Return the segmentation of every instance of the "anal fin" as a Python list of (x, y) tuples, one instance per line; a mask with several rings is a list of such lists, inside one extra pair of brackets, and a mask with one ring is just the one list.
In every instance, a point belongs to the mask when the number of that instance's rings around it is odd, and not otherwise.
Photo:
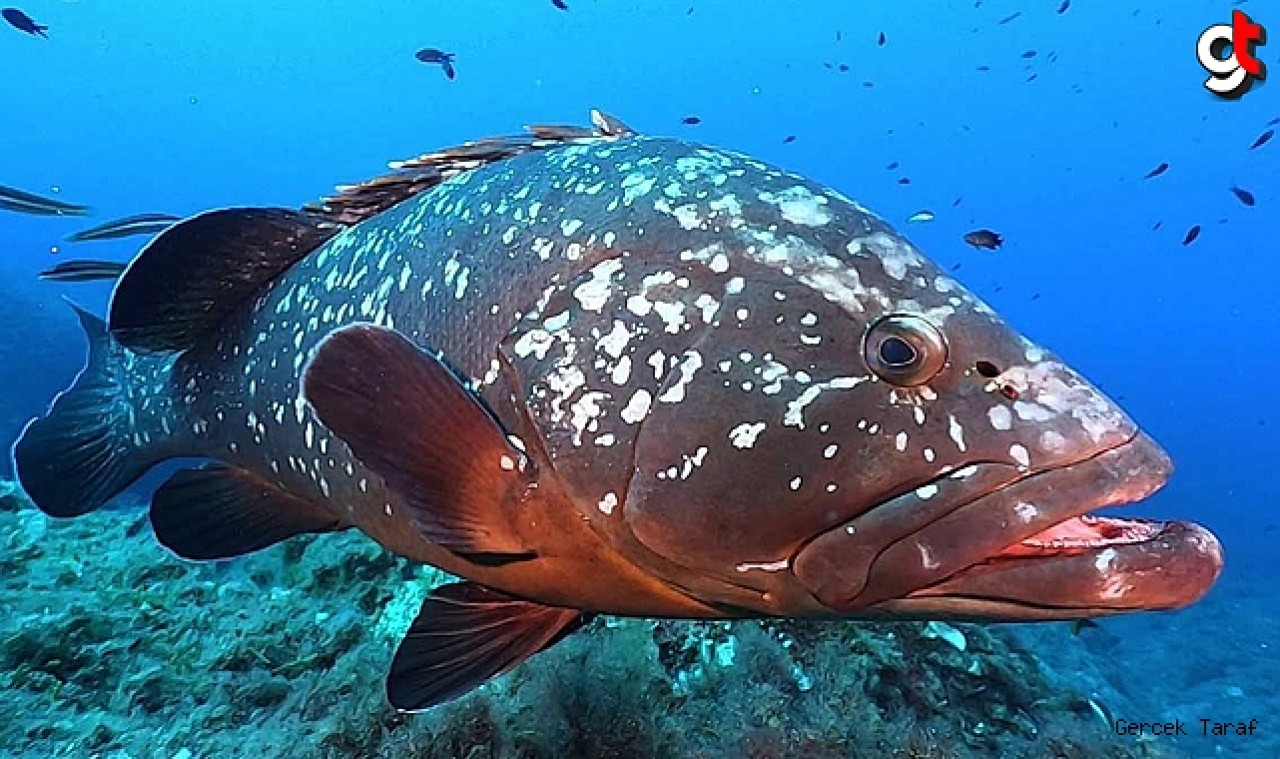
[(387, 693), (392, 706), (403, 711), (420, 711), (461, 696), (488, 680), (509, 670), (535, 654), (549, 647), (583, 625), (587, 617), (579, 610), (546, 606), (512, 597), (470, 582), (460, 582), (437, 587), (424, 601), (419, 613), (394, 656), (387, 681)]
[(516, 525), (520, 504), (534, 481), (529, 459), (511, 444), (500, 424), (449, 368), (394, 330), (363, 324), (338, 329), (319, 345), (303, 376), (303, 393), (324, 425), (341, 438), (363, 464), (379, 475), (409, 511), (415, 528), (424, 538), (479, 564), (496, 564), (533, 557), (536, 553), (525, 543)]
[(322, 505), (289, 493), (248, 470), (216, 463), (206, 468), (181, 470), (169, 478), (153, 495), (150, 517), (157, 539), (180, 557), (196, 560), (222, 559), (248, 554), (299, 534), (337, 531), (349, 526), (339, 516)]

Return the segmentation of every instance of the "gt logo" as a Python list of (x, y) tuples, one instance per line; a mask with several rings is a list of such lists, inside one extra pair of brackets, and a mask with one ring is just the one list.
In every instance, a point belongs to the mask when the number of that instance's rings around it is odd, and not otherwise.
[(1233, 10), (1231, 25), (1221, 24), (1208, 27), (1199, 37), (1196, 48), (1199, 63), (1212, 75), (1203, 83), (1207, 89), (1223, 98), (1232, 99), (1239, 98), (1251, 88), (1254, 82), (1266, 79), (1266, 65), (1257, 58), (1255, 48), (1266, 43), (1266, 30), (1262, 25), (1254, 23), (1243, 11)]

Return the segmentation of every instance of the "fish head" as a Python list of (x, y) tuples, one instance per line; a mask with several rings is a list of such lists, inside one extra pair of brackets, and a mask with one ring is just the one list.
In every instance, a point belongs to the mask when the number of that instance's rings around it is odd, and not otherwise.
[(720, 219), (721, 238), (684, 258), (720, 263), (715, 317), (688, 350), (664, 384), (637, 433), (624, 517), (637, 542), (679, 570), (680, 582), (690, 587), (714, 578), (766, 613), (1023, 620), (1084, 618), (1125, 611), (1179, 607), (1199, 599), (1217, 577), (1223, 560), (1217, 540), (1200, 525), (1093, 516), (1093, 510), (1141, 500), (1162, 486), (1173, 471), (1169, 457), (1120, 407), (1059, 358), (1024, 337), (882, 221), (833, 191), (768, 172), (735, 199), (736, 218)]

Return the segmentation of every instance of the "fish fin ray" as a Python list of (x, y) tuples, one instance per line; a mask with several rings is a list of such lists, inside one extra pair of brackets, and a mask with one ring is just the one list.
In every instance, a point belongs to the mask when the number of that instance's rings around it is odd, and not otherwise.
[(438, 587), (424, 600), (420, 612), (402, 641), (393, 659), (387, 679), (387, 694), (392, 705), (400, 711), (420, 711), (461, 696), (488, 680), (502, 674), (578, 629), (585, 623), (585, 615), (580, 610), (547, 606), (515, 598), (470, 582), (459, 582)]
[(463, 173), (527, 153), (561, 146), (572, 142), (611, 139), (633, 135), (634, 131), (617, 119), (593, 110), (592, 117), (594, 128), (532, 125), (525, 128), (529, 134), (487, 138), (432, 152), (410, 159), (391, 163), (392, 173), (348, 186), (340, 186), (337, 193), (305, 206), (304, 210), (340, 224), (357, 224)]
[(238, 208), (210, 211), (175, 224), (153, 239), (127, 267), (112, 296), (109, 320), (111, 334), (126, 347), (138, 351), (161, 352), (186, 350), (223, 323), (238, 307), (299, 260), (335, 235), (342, 228), (321, 218), (282, 208)]
[(141, 476), (156, 461), (135, 441), (129, 405), (123, 394), (123, 348), (112, 339), (103, 320), (72, 303), (89, 345), (87, 364), (70, 388), (55, 398), (46, 416), (30, 421), (13, 447), (14, 470), (24, 490), (42, 511), (54, 517), (76, 517), (98, 508)]
[(303, 374), (303, 394), (323, 424), (341, 438), (363, 464), (379, 475), (401, 502), (415, 528), (425, 539), (480, 563), (530, 558), (534, 555), (513, 525), (514, 511), (533, 481), (532, 462), (511, 444), (499, 423), (448, 367), (394, 330), (360, 323), (336, 331), (322, 341)]
[(150, 519), (158, 541), (182, 558), (197, 560), (224, 559), (251, 553), (300, 534), (334, 532), (350, 526), (334, 512), (317, 503), (287, 492), (249, 470), (223, 464), (217, 464), (201, 468), (179, 470), (154, 493), (150, 511)]

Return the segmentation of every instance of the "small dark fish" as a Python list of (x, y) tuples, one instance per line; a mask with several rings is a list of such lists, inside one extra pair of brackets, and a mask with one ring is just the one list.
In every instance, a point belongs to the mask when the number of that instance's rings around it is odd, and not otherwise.
[(1041, 296), (1041, 293), (1036, 292), (1038, 293), (1034, 293), (1031, 297), (1031, 300), (1034, 301), (1039, 300)]
[(13, 188), (0, 185), (0, 210), (6, 210), (37, 215), (72, 215), (77, 216), (89, 214), (90, 209), (85, 206), (66, 203), (58, 200), (37, 195)]
[(988, 65), (981, 65), (977, 67), (977, 71), (982, 72), (989, 72), (992, 68)]
[(71, 235), (68, 239), (73, 242), (79, 242), (122, 238), (135, 235), (155, 234), (163, 231), (181, 218), (165, 214), (142, 214), (108, 222)]
[(1163, 222), (1161, 221), (1157, 221), (1152, 227), (1152, 231), (1159, 230), (1162, 226)]
[(1070, 8), (1071, 4), (1071, 0), (1063, 0), (1056, 13), (1060, 15), (1065, 13)]
[(900, 185), (907, 185), (911, 184), (911, 179), (908, 177), (900, 177), (897, 182)]
[(835, 33), (835, 39), (837, 42), (842, 41), (842, 31), (838, 29)]
[(120, 263), (107, 261), (82, 259), (64, 261), (39, 273), (38, 277), (43, 280), (61, 282), (78, 282), (108, 280), (116, 280), (123, 272), (127, 265)]
[(838, 70), (843, 73), (848, 72), (851, 68), (846, 64), (841, 63), (838, 67)]
[(783, 140), (783, 144), (788, 144), (793, 143), (796, 139), (796, 135), (787, 135)]
[(1185, 246), (1192, 244), (1200, 235), (1201, 231), (1200, 225), (1194, 225), (1187, 232), (1181, 244)]
[(1255, 206), (1256, 202), (1254, 195), (1250, 192), (1233, 184), (1229, 189), (1240, 201), (1244, 206), (1251, 207)]
[(958, 207), (962, 202), (963, 198), (961, 197), (957, 197), (953, 203), (953, 207)]
[(893, 161), (886, 165), (886, 170), (894, 170), (898, 168), (900, 164), (898, 161)]
[(887, 40), (886, 36), (884, 32), (880, 32), (878, 36), (877, 42), (878, 46), (883, 46), (886, 44)]
[(951, 271), (957, 271), (961, 268), (962, 264), (962, 262), (958, 262), (953, 265), (950, 268)]
[(1036, 57), (1038, 51), (1032, 50), (1027, 50), (1020, 56), (1024, 59), (1030, 59)]
[(1002, 245), (1004, 240), (1002, 236), (996, 232), (989, 229), (979, 229), (965, 234), (963, 239), (967, 243), (976, 248), (981, 248), (991, 250), (998, 250)]
[(455, 54), (432, 48), (425, 48), (418, 51), (415, 55), (416, 59), (424, 63), (440, 65), (445, 74), (448, 79), (453, 80), (456, 75), (456, 71), (453, 65), (455, 58)]
[(686, 125), (697, 125), (701, 123), (701, 118), (695, 115), (691, 115), (682, 119), (682, 123)]
[(1015, 20), (1023, 14), (1019, 11), (1012, 14), (1001, 19), (996, 25), (1004, 25), (1009, 23)]
[(1166, 162), (1162, 162), (1144, 176), (1144, 179), (1150, 179), (1164, 174), (1171, 166)]
[(1271, 140), (1275, 133), (1275, 129), (1268, 129), (1260, 134), (1250, 146), (1250, 149), (1256, 149), (1266, 144)]
[(38, 24), (34, 21), (22, 11), (16, 8), (5, 8), (0, 14), (10, 25), (19, 30), (31, 35), (37, 35), (47, 39), (47, 26)]
[(566, 11), (569, 10), (568, 4), (563, 1), (565, 0), (552, 0), (552, 3), (555, 8)]
[(1089, 619), (1082, 618), (1077, 620), (1072, 623), (1071, 630), (1073, 635), (1079, 636), (1084, 629), (1099, 629), (1099, 625), (1095, 622)]

